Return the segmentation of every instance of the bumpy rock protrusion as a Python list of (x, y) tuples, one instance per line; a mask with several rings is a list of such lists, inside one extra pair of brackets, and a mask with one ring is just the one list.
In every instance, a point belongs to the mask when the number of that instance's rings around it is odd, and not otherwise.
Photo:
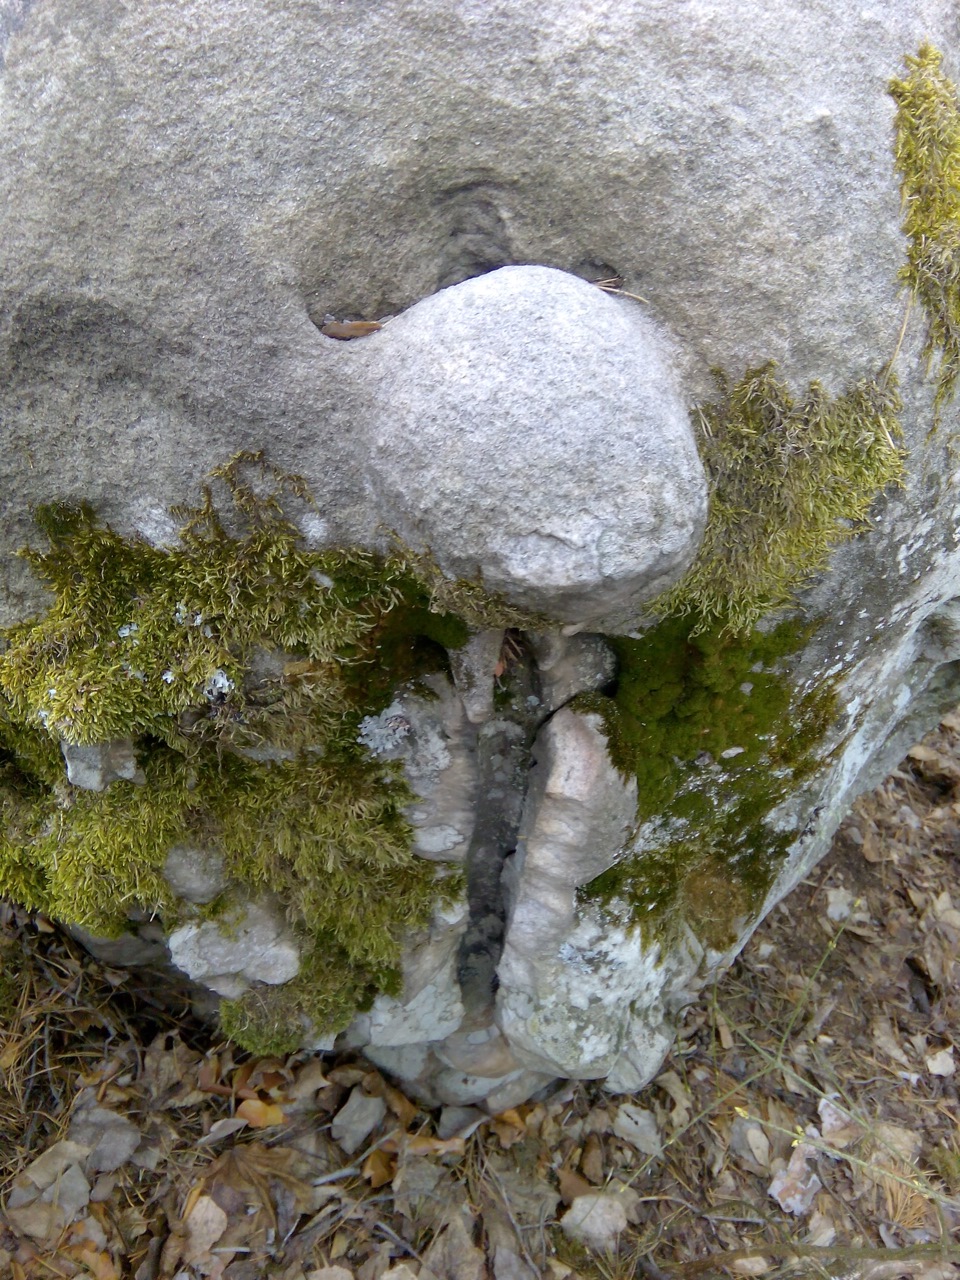
[(575, 276), (543, 267), (517, 265), (466, 281), (420, 301), (368, 341), (368, 360), (375, 350), (379, 372), (366, 431), (371, 445), (365, 468), (386, 524), (413, 548), (432, 551), (446, 575), (473, 579), (481, 569), (484, 583), (516, 605), (569, 624), (619, 626), (636, 619), (638, 602), (652, 597), (676, 582), (696, 553), (706, 520), (706, 482), (665, 335), (637, 304), (611, 297)]
[[(575, 890), (608, 868), (627, 841), (636, 812), (636, 781), (624, 782), (610, 760), (599, 715), (581, 715), (564, 706), (545, 724), (535, 745), (536, 763), (532, 772), (517, 851), (505, 874), (509, 907), (506, 940), (500, 964), (497, 1020), (515, 1052), (532, 1067), (572, 1076), (603, 1074), (618, 1054), (625, 1015), (618, 983), (605, 970), (606, 941), (596, 930), (587, 938), (588, 923), (575, 927)], [(636, 939), (637, 961), (642, 962), (642, 944)]]

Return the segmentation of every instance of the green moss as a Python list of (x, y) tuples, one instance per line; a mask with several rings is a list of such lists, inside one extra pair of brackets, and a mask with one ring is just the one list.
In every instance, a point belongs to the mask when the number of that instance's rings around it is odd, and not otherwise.
[[(438, 606), (431, 588), (402, 556), (304, 549), (283, 503), (309, 500), (300, 480), (274, 472), (259, 455), (244, 454), (214, 474), (227, 501), (205, 489), (200, 506), (177, 513), (185, 521), (178, 546), (160, 549), (123, 539), (86, 508), (48, 507), (38, 514), (51, 546), (28, 557), (54, 594), (46, 616), (10, 630), (0, 661), (0, 795), (4, 833), (0, 847), (0, 893), (100, 934), (122, 931), (132, 906), (159, 912), (172, 924), (174, 907), (161, 870), (171, 845), (185, 840), (218, 852), (235, 884), (278, 895), (303, 939), (303, 973), (279, 995), (273, 990), (258, 1014), (256, 993), (225, 1010), (226, 1023), (252, 1040), (293, 1035), (308, 1017), (318, 1031), (343, 1025), (377, 990), (395, 989), (402, 936), (427, 922), (436, 900), (452, 890), (434, 865), (414, 856), (404, 810), (413, 797), (394, 766), (371, 760), (357, 740), (361, 720), (386, 707), (399, 683), (445, 667), (446, 649), (465, 642), (467, 625)], [(100, 794), (67, 785), (58, 741), (96, 743), (134, 737), (144, 783), (116, 782)]]
[(736, 384), (718, 372), (719, 400), (694, 408), (700, 455), (711, 487), (708, 523), (697, 560), (681, 581), (653, 604), (658, 616), (695, 616), (704, 627), (717, 621), (731, 629), (746, 632), (767, 612), (789, 602), (811, 577), (826, 567), (833, 547), (865, 528), (870, 506), (887, 485), (901, 481), (903, 466), (898, 416), (901, 405), (893, 378), (864, 380), (844, 394), (832, 399), (818, 383), (811, 384), (802, 402), (795, 401), (786, 385), (776, 379), (772, 362), (746, 373)]
[(953, 396), (960, 371), (960, 105), (956, 88), (942, 70), (942, 54), (927, 43), (913, 56), (906, 57), (907, 76), (891, 80), (889, 90), (896, 103), (895, 165), (900, 173), (904, 232), (909, 239), (908, 260), (899, 274), (924, 310), (927, 326), (924, 354), (930, 365), (937, 357), (937, 404)]
[(635, 639), (614, 640), (620, 670), (615, 696), (579, 698), (576, 705), (603, 715), (613, 761), (624, 775), (637, 777), (642, 852), (619, 862), (583, 889), (583, 897), (603, 902), (633, 922), (661, 932), (682, 919), (692, 923), (701, 937), (718, 947), (731, 940), (735, 922), (761, 902), (794, 835), (770, 828), (769, 815), (821, 761), (821, 742), (837, 711), (831, 688), (799, 694), (790, 675), (790, 657), (807, 639), (811, 630), (787, 621), (766, 632), (737, 633), (698, 618), (673, 617)]

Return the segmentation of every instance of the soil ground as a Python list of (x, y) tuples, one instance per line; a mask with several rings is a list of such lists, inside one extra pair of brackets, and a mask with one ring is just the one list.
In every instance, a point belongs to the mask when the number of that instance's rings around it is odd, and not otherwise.
[(736, 963), (689, 1011), (672, 1054), (657, 1079), (633, 1098), (613, 1097), (596, 1084), (563, 1084), (538, 1101), (491, 1119), (471, 1110), (425, 1113), (361, 1060), (299, 1056), (283, 1061), (246, 1061), (191, 1017), (157, 975), (122, 973), (98, 964), (53, 925), (9, 906), (0, 908), (0, 1277), (256, 1280), (489, 1280), (615, 1280), (619, 1277), (815, 1276), (871, 1280), (960, 1280), (960, 1107), (957, 1094), (960, 1027), (960, 712), (947, 717), (843, 823), (829, 855), (762, 925)]

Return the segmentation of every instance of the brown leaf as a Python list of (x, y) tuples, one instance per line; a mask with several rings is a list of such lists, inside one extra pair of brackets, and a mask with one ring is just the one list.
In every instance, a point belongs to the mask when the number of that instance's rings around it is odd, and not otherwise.
[(184, 1222), (186, 1237), (183, 1252), (183, 1260), (189, 1263), (194, 1263), (205, 1257), (220, 1239), (228, 1225), (227, 1215), (209, 1195), (202, 1195), (197, 1198)]
[(583, 1154), (580, 1164), (580, 1171), (587, 1180), (596, 1187), (604, 1182), (604, 1168), (603, 1145), (600, 1136), (596, 1133), (591, 1133), (584, 1143)]
[(363, 1077), (362, 1084), (364, 1091), (369, 1095), (382, 1097), (390, 1110), (400, 1121), (404, 1129), (409, 1129), (419, 1113), (419, 1108), (398, 1089), (390, 1084), (377, 1072), (371, 1072)]
[(501, 1148), (507, 1149), (526, 1136), (526, 1126), (516, 1109), (510, 1109), (492, 1118), (490, 1128), (497, 1135)]
[(372, 1074), (368, 1069), (355, 1066), (341, 1066), (333, 1069), (327, 1073), (328, 1080), (332, 1083), (349, 1088), (359, 1084)]
[(583, 1195), (592, 1194), (594, 1189), (586, 1179), (568, 1167), (562, 1167), (559, 1172), (558, 1176), (560, 1193), (563, 1203), (567, 1206), (571, 1205), (574, 1199)]
[(144, 1056), (144, 1066), (141, 1080), (148, 1090), (155, 1105), (159, 1108), (189, 1107), (204, 1098), (197, 1085), (201, 1055), (190, 1049), (183, 1043), (177, 1032), (163, 1032), (151, 1042)]
[(370, 334), (382, 328), (382, 324), (374, 321), (350, 321), (346, 322), (330, 321), (320, 327), (320, 332), (326, 336), (341, 340), (356, 339)]
[(396, 1153), (402, 1148), (409, 1155), (442, 1155), (446, 1154), (463, 1155), (465, 1151), (465, 1139), (459, 1136), (444, 1140), (420, 1134), (418, 1135), (402, 1135), (398, 1138), (390, 1138), (381, 1143), (381, 1149), (390, 1154)]
[(396, 1156), (392, 1157), (381, 1149), (376, 1149), (367, 1157), (362, 1166), (362, 1175), (370, 1183), (371, 1187), (375, 1189), (390, 1183), (393, 1179), (397, 1164)]
[(265, 1128), (285, 1123), (286, 1117), (282, 1108), (277, 1104), (264, 1102), (254, 1097), (245, 1099), (236, 1109), (237, 1117), (246, 1121), (253, 1128)]

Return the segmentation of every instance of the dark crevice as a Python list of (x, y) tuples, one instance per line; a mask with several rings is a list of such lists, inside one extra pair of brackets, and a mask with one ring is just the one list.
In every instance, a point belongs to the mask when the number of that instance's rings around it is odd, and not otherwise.
[(499, 675), (494, 717), (480, 728), (477, 742), (479, 793), (476, 823), (467, 856), (468, 923), (458, 956), (458, 976), (467, 1023), (477, 1025), (492, 1015), (497, 982), (496, 974), (504, 944), (506, 912), (502, 878), (505, 860), (515, 851), (527, 787), (534, 739), (544, 718), (539, 674), (530, 645), (520, 632), (510, 631), (505, 642), (503, 672)]

